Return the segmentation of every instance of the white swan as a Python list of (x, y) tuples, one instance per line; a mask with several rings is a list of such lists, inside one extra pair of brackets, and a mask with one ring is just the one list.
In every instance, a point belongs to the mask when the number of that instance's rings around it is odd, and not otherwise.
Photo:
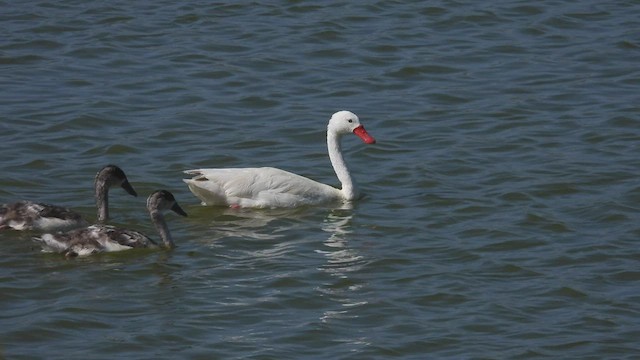
[(375, 144), (375, 139), (369, 135), (360, 123), (358, 116), (348, 111), (339, 111), (332, 115), (327, 128), (327, 142), (329, 157), (335, 172), (342, 185), (341, 189), (320, 183), (305, 177), (272, 167), (252, 168), (200, 169), (184, 171), (194, 177), (190, 179), (184, 179), (192, 193), (202, 201), (203, 205), (217, 205), (235, 207), (264, 208), (294, 207), (306, 205), (312, 205), (335, 201), (351, 201), (357, 199), (359, 194), (356, 186), (352, 179), (341, 152), (341, 138), (344, 134), (353, 133), (359, 137), (367, 144)]
[[(107, 225), (93, 225), (88, 227), (72, 230), (66, 233), (48, 234), (32, 238), (41, 244), (44, 252), (53, 252), (65, 254), (66, 257), (85, 256), (103, 252), (110, 252), (126, 250), (136, 248), (158, 248), (158, 244), (142, 233), (135, 231)], [(168, 190), (157, 190), (147, 198), (147, 206), (152, 222), (159, 234), (165, 248), (173, 248), (174, 244), (162, 212), (166, 210), (171, 210), (182, 216), (187, 216), (183, 209), (179, 206), (174, 197)]]
[[(29, 201), (20, 201), (15, 203), (0, 205), (0, 230), (6, 229), (21, 230), (53, 231), (86, 226), (88, 223), (80, 214), (63, 207)], [(109, 219), (108, 194), (110, 187), (120, 186), (133, 197), (138, 195), (130, 184), (123, 170), (114, 165), (107, 165), (97, 173), (94, 183), (98, 222), (104, 222)]]

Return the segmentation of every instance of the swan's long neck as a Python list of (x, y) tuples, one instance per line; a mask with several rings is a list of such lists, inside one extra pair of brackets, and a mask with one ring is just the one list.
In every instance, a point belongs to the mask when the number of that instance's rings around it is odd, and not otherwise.
[(160, 237), (164, 244), (168, 248), (172, 248), (175, 246), (163, 214), (159, 210), (150, 211), (151, 220), (155, 227)]
[(342, 154), (341, 147), (341, 136), (330, 130), (327, 133), (327, 142), (329, 157), (335, 172), (342, 185), (341, 191), (345, 200), (353, 200), (357, 197), (358, 193), (357, 187), (353, 181)]
[(108, 186), (103, 182), (99, 182), (97, 181), (95, 185), (95, 192), (97, 212), (97, 219), (98, 223), (103, 223), (108, 220), (109, 216)]

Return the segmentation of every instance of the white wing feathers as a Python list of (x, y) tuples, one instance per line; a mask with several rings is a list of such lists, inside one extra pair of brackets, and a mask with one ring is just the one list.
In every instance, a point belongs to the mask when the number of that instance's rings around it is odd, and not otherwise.
[(235, 168), (213, 169), (200, 169), (184, 171), (194, 177), (190, 179), (184, 179), (193, 193), (206, 205), (219, 205), (249, 207), (294, 207), (341, 199), (340, 190), (302, 176), (279, 169), (270, 167), (261, 168)]

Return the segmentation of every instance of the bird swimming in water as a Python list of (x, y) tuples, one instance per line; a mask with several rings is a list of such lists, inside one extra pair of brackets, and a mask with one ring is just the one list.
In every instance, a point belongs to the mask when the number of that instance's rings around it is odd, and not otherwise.
[(330, 161), (341, 184), (341, 188), (336, 188), (287, 171), (271, 167), (249, 168), (217, 168), (188, 170), (184, 172), (193, 177), (184, 180), (193, 194), (200, 199), (203, 205), (212, 206), (223, 206), (235, 208), (292, 208), (302, 206), (317, 205), (330, 202), (351, 202), (359, 198), (360, 194), (343, 157), (341, 147), (341, 140), (344, 135), (353, 133), (367, 144), (373, 144), (377, 141), (367, 132), (356, 114), (349, 111), (340, 111), (333, 114), (327, 126), (327, 147)]
[[(46, 234), (33, 239), (41, 244), (44, 252), (53, 252), (63, 254), (67, 257), (84, 256), (106, 252), (113, 252), (139, 248), (160, 248), (159, 244), (141, 232), (108, 225), (93, 225), (88, 227), (72, 230), (66, 233)], [(153, 224), (159, 234), (162, 244), (166, 248), (171, 248), (175, 246), (163, 214), (164, 210), (171, 210), (182, 216), (188, 216), (179, 205), (171, 192), (164, 190), (157, 190), (147, 198), (147, 207)]]
[[(64, 207), (29, 201), (20, 201), (13, 203), (0, 205), (0, 230), (10, 229), (14, 230), (57, 231), (85, 226), (89, 223), (78, 213)], [(136, 192), (131, 185), (122, 169), (114, 165), (107, 165), (96, 174), (94, 183), (97, 212), (97, 222), (102, 223), (109, 219), (108, 196), (109, 189), (114, 186), (120, 186), (130, 195), (137, 196)]]

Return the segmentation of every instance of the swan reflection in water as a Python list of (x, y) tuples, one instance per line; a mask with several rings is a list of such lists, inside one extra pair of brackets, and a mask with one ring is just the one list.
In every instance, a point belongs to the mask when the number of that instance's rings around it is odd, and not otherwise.
[[(294, 210), (259, 210), (227, 209), (195, 206), (186, 210), (194, 214), (188, 219), (200, 219), (195, 225), (207, 234), (200, 239), (202, 243), (215, 249), (215, 255), (226, 259), (223, 269), (218, 267), (203, 269), (207, 277), (213, 269), (216, 278), (224, 278), (219, 272), (227, 272), (234, 282), (232, 286), (239, 289), (258, 289), (259, 296), (248, 297), (230, 293), (224, 302), (233, 309), (263, 308), (265, 304), (276, 303), (280, 305), (267, 307), (281, 309), (281, 304), (317, 304), (318, 308), (309, 310), (314, 322), (339, 326), (344, 321), (368, 321), (368, 299), (371, 294), (366, 276), (369, 260), (360, 250), (361, 242), (355, 241), (358, 233), (353, 226), (354, 211), (352, 205), (347, 203), (338, 207), (324, 209), (312, 208)], [(360, 347), (370, 343), (365, 332), (347, 333), (341, 341)], [(309, 298), (323, 298), (318, 302)], [(256, 273), (256, 268), (265, 270)]]
[(360, 298), (360, 291), (366, 284), (353, 275), (364, 267), (367, 261), (358, 251), (349, 246), (349, 241), (353, 233), (352, 224), (353, 213), (351, 208), (342, 208), (331, 210), (324, 222), (322, 230), (329, 233), (329, 237), (323, 242), (325, 248), (315, 252), (326, 256), (327, 264), (318, 269), (328, 274), (336, 280), (326, 284), (318, 289), (326, 296), (339, 304), (340, 310), (328, 310), (324, 312), (320, 320), (325, 323), (334, 319), (355, 318), (359, 316), (352, 313), (353, 309), (367, 304), (368, 302)]
[[(291, 210), (264, 210), (221, 208), (194, 206), (188, 210), (196, 213), (193, 217), (198, 224), (207, 235), (203, 238), (206, 243), (213, 246), (220, 240), (235, 239), (248, 240), (279, 240), (286, 235), (286, 231), (282, 230), (290, 229), (293, 225), (291, 221), (296, 219), (295, 212)], [(206, 222), (201, 220), (206, 218)]]

